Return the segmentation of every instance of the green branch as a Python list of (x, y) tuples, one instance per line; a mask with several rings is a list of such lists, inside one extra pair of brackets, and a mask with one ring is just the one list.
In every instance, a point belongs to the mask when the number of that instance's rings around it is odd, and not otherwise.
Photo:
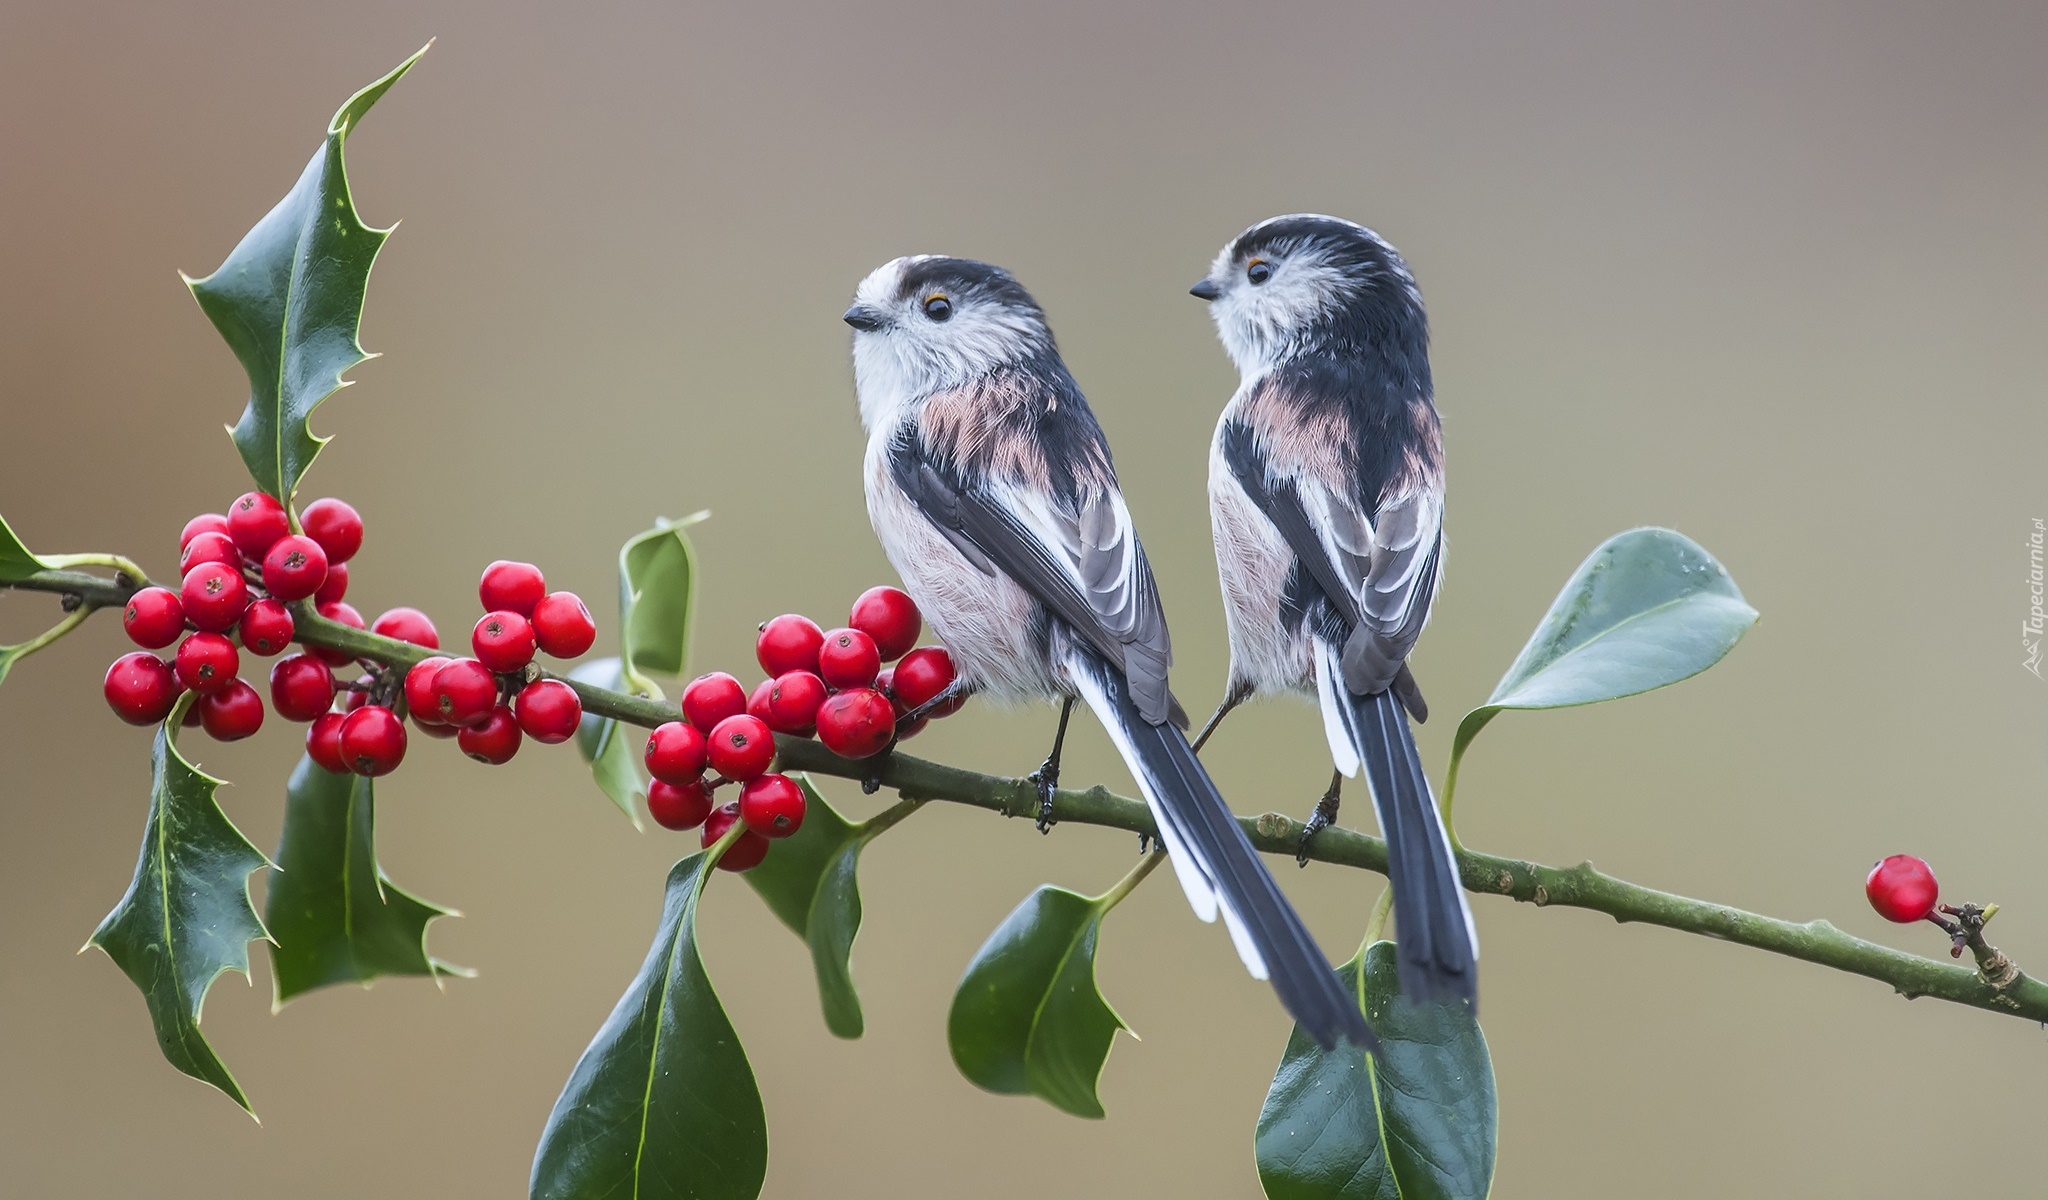
[[(1852, 937), (1823, 920), (1795, 923), (1632, 884), (1597, 871), (1590, 863), (1560, 868), (1460, 849), (1457, 859), (1464, 886), (1473, 893), (1502, 896), (1541, 907), (1572, 907), (1604, 913), (1621, 922), (1649, 924), (1723, 940), (1881, 981), (1908, 998), (1927, 997), (2048, 1023), (2048, 986), (1998, 958), (1997, 985), (1976, 971)], [(942, 801), (970, 805), (1011, 817), (1037, 817), (1037, 788), (1026, 778), (994, 776), (894, 753), (883, 758), (855, 761), (838, 758), (813, 739), (777, 737), (782, 768), (861, 781), (897, 790), (908, 801)], [(408, 666), (436, 652), (322, 619), (304, 602), (293, 606), (299, 641), (387, 664)], [(1098, 787), (1055, 792), (1051, 814), (1056, 822), (1107, 827), (1155, 838), (1157, 830), (1145, 803)], [(530, 667), (540, 678), (561, 678), (577, 692), (586, 711), (647, 728), (681, 717), (678, 706), (595, 687)], [(89, 608), (122, 606), (138, 586), (72, 571), (43, 571), (5, 586), (76, 596)], [(1386, 874), (1389, 856), (1384, 840), (1336, 825), (1316, 835), (1308, 856), (1317, 861)], [(1255, 847), (1265, 853), (1294, 856), (1302, 824), (1279, 813), (1237, 818)]]

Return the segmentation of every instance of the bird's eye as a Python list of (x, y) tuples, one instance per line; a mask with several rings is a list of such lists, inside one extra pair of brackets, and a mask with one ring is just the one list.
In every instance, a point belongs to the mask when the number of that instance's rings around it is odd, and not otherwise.
[(1253, 260), (1246, 268), (1247, 279), (1254, 285), (1260, 285), (1267, 281), (1273, 272), (1269, 264), (1261, 260)]
[(943, 322), (949, 319), (954, 311), (949, 300), (944, 295), (935, 295), (926, 299), (923, 305), (923, 311), (930, 320), (937, 322)]

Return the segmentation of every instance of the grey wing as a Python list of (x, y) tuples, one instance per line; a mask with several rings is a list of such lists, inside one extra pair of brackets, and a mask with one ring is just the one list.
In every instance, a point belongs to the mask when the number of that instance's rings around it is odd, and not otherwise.
[(1343, 553), (1353, 562), (1364, 556), (1365, 568), (1356, 596), (1361, 617), (1342, 650), (1341, 665), (1347, 688), (1357, 694), (1376, 693), (1392, 685), (1424, 627), (1436, 593), (1443, 551), (1441, 491), (1425, 485), (1383, 502), (1370, 524), (1354, 509), (1355, 521), (1333, 520), (1329, 526), (1332, 541), (1345, 540)]

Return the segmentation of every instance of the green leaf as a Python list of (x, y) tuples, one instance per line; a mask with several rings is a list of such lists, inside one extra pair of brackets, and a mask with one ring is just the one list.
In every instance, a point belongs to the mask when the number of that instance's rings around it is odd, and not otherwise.
[[(643, 773), (641, 743), (633, 728), (620, 725), (617, 721), (586, 712), (579, 726), (576, 742), (579, 753), (592, 768), (596, 783), (640, 829), (639, 810), (646, 797), (647, 781)], [(572, 679), (609, 690), (623, 689), (621, 659), (607, 658), (580, 664), (569, 673)]]
[(1095, 981), (1094, 962), (1101, 921), (1118, 895), (1093, 898), (1048, 885), (1036, 889), (992, 934), (968, 966), (956, 992), (948, 1020), (948, 1038), (955, 1064), (972, 1083), (997, 1094), (1034, 1094), (1072, 1115), (1099, 1119), (1105, 1115), (1095, 1089), (1117, 1030), (1129, 1028), (1102, 997)]
[(12, 582), (27, 578), (43, 570), (55, 569), (52, 563), (30, 552), (14, 533), (4, 517), (0, 517), (0, 582)]
[(138, 863), (128, 891), (86, 942), (105, 951), (142, 991), (164, 1056), (180, 1071), (217, 1087), (247, 1111), (249, 1101), (198, 1029), (204, 997), (215, 978), (230, 970), (249, 975), (248, 941), (268, 936), (248, 897), (248, 876), (268, 862), (226, 817), (213, 796), (220, 781), (199, 772), (181, 755), (170, 735), (187, 707), (182, 702), (155, 735), (151, 802)]
[(1379, 940), (1337, 970), (1341, 982), (1356, 993), (1382, 1048), (1375, 1056), (1347, 1042), (1326, 1052), (1297, 1027), (1292, 1034), (1257, 1123), (1255, 1152), (1261, 1182), (1270, 1200), (1481, 1200), (1488, 1195), (1495, 1165), (1497, 1104), (1489, 1052), (1468, 1001), (1415, 1004), (1400, 996), (1394, 943)]
[(804, 821), (796, 834), (777, 843), (772, 853), (744, 876), (779, 919), (809, 945), (827, 1027), (836, 1037), (858, 1039), (864, 1032), (864, 1017), (850, 971), (850, 951), (863, 917), (857, 879), (859, 853), (886, 825), (876, 822), (850, 823), (828, 803), (806, 775), (795, 776), (807, 800)]
[(661, 925), (644, 964), (578, 1063), (548, 1119), (533, 1165), (529, 1194), (537, 1200), (670, 1200), (751, 1200), (759, 1193), (766, 1171), (767, 1135), (761, 1100), (749, 1063), (698, 956), (694, 927), (700, 895), (710, 871), (710, 855), (701, 852), (678, 862), (669, 874)]
[(423, 47), (394, 70), (347, 100), (331, 121), (325, 141), (288, 194), (246, 234), (217, 271), (202, 279), (187, 281), (197, 301), (243, 365), (252, 386), (248, 407), (231, 434), (259, 488), (289, 505), (300, 479), (327, 439), (314, 436), (306, 425), (313, 409), (343, 384), (341, 374), (368, 357), (359, 343), (359, 326), (370, 269), (390, 230), (364, 226), (354, 208), (343, 161), (346, 138), (372, 106), (427, 50)]
[(1458, 762), (1474, 737), (1497, 714), (1508, 709), (1547, 709), (1583, 705), (1638, 694), (1681, 681), (1716, 664), (1758, 618), (1723, 566), (1698, 544), (1671, 529), (1643, 528), (1620, 533), (1597, 548), (1574, 573), (1486, 703), (1465, 715), (1454, 740), (1449, 791), (1454, 785)]
[(694, 550), (684, 530), (709, 515), (701, 511), (679, 521), (658, 518), (655, 527), (628, 540), (620, 551), (621, 654), (628, 667), (626, 675), (638, 685), (641, 671), (680, 678), (686, 669), (695, 591), (696, 568)]
[(416, 898), (390, 883), (376, 860), (374, 838), (374, 783), (367, 777), (330, 773), (303, 756), (287, 784), (287, 805), (277, 861), (280, 873), (270, 881), (265, 917), (273, 939), (274, 1008), (313, 988), (344, 982), (368, 983), (379, 976), (472, 974), (431, 957), (424, 947), (428, 923), (453, 911)]

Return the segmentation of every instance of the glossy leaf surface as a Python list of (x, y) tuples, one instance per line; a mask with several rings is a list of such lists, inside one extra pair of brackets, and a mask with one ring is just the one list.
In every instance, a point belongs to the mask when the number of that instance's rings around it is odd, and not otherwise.
[[(644, 732), (611, 719), (586, 712), (582, 719), (575, 740), (580, 755), (591, 768), (597, 785), (640, 828), (639, 814), (648, 790), (643, 766)], [(624, 689), (620, 658), (613, 657), (581, 663), (568, 674), (574, 680), (610, 690)]]
[(685, 530), (709, 514), (699, 512), (676, 522), (660, 518), (653, 528), (627, 541), (620, 551), (621, 655), (629, 666), (628, 676), (641, 671), (680, 678), (687, 666), (696, 573), (694, 551)]
[(805, 940), (811, 952), (826, 1026), (841, 1038), (859, 1038), (864, 1031), (864, 1017), (850, 971), (850, 952), (863, 917), (857, 879), (859, 856), (873, 832), (848, 821), (829, 804), (806, 776), (796, 777), (807, 798), (804, 822), (796, 834), (777, 843), (764, 861), (743, 876), (784, 924)]
[(43, 570), (51, 569), (51, 563), (29, 551), (7, 523), (4, 517), (0, 517), (0, 582), (10, 582), (26, 578)]

